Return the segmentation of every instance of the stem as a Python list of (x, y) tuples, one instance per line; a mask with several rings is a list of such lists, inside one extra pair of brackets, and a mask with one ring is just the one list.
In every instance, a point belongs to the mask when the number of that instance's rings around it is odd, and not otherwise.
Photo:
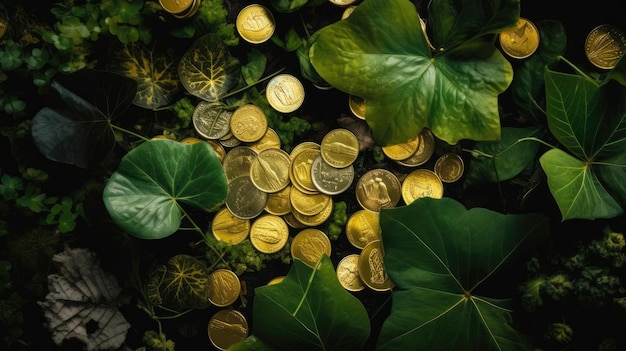
[(111, 126), (112, 128), (122, 132), (136, 137), (143, 140), (144, 141), (148, 141), (149, 139), (141, 135), (124, 128), (118, 126), (113, 124), (111, 124)]
[(252, 87), (279, 74), (280, 73), (284, 70), (285, 70), (285, 66), (277, 71), (263, 78), (252, 84), (231, 92), (221, 97), (222, 100), (235, 95)]
[(559, 55), (558, 58), (566, 63), (578, 74), (582, 76), (592, 82), (596, 83), (596, 80), (595, 80), (590, 77), (584, 72), (582, 71), (576, 66), (571, 62), (564, 57)]

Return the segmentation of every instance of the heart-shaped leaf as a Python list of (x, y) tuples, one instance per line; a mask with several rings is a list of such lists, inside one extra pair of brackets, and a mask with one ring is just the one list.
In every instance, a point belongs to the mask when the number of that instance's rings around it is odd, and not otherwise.
[(450, 198), (421, 198), (407, 206), (381, 210), (380, 216), (385, 268), (397, 288), (392, 295), (392, 311), (382, 326), (376, 350), (409, 350), (420, 344), (422, 350), (452, 350), (477, 351), (494, 350), (513, 351), (530, 349), (523, 335), (515, 330), (511, 322), (511, 307), (509, 299), (498, 297), (502, 292), (487, 291), (483, 286), (496, 273), (537, 239), (548, 234), (549, 226), (548, 218), (542, 215), (506, 215), (482, 208), (467, 209), (460, 203)]
[(117, 170), (106, 183), (103, 198), (106, 208), (117, 225), (132, 235), (146, 239), (158, 239), (171, 235), (179, 229), (182, 217), (181, 205), (185, 204), (208, 211), (213, 211), (225, 202), (228, 188), (224, 171), (218, 157), (208, 143), (185, 144), (165, 139), (158, 139), (144, 142), (124, 156)]
[(365, 0), (345, 19), (327, 26), (314, 33), (309, 54), (312, 65), (323, 79), (336, 88), (364, 99), (367, 112), (366, 122), (371, 126), (375, 138), (380, 145), (401, 143), (410, 139), (427, 127), (440, 139), (452, 144), (462, 139), (485, 140), (497, 140), (500, 136), (500, 122), (498, 108), (498, 97), (511, 83), (513, 72), (511, 65), (493, 45), (496, 31), (515, 25), (519, 14), (519, 0), (498, 1), (446, 1), (429, 12), (428, 24), (443, 34), (435, 35), (437, 51), (432, 53), (421, 26), (419, 16), (412, 2), (401, 0)]
[(35, 143), (40, 152), (47, 158), (54, 161), (73, 165), (83, 168), (95, 168), (114, 147), (116, 143), (115, 137), (110, 125), (112, 121), (121, 116), (131, 104), (137, 89), (137, 84), (134, 80), (112, 73), (86, 69), (68, 75), (65, 80), (56, 80), (51, 83), (51, 87), (58, 95), (59, 104), (55, 106), (45, 107), (38, 111), (33, 118), (31, 132)]
[(550, 131), (567, 152), (555, 149), (546, 152), (539, 160), (547, 176), (549, 188), (560, 210), (563, 220), (578, 218), (584, 219), (611, 218), (621, 215), (626, 204), (626, 157), (626, 87), (613, 80), (607, 80), (604, 84), (600, 84), (586, 77), (546, 70), (546, 89), (548, 124)]

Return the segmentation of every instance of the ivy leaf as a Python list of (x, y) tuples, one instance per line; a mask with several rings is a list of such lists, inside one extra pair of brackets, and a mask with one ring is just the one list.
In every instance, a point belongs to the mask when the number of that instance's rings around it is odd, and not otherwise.
[(370, 332), (370, 325), (366, 310), (361, 302), (343, 288), (337, 279), (333, 264), (328, 256), (324, 255), (317, 263), (314, 268), (295, 258), (291, 268), (284, 280), (279, 284), (263, 286), (256, 289), (253, 307), (253, 334), (275, 350), (359, 350), (366, 342)]
[(450, 198), (425, 198), (416, 200), (407, 206), (381, 210), (380, 217), (385, 269), (397, 288), (392, 294), (392, 307), (390, 315), (383, 324), (377, 344), (377, 350), (408, 350), (419, 344), (425, 350), (449, 350), (482, 351), (493, 350), (510, 351), (531, 349), (524, 335), (512, 328), (511, 299), (486, 295), (501, 293), (488, 290), (490, 280), (497, 271), (502, 269), (538, 239), (549, 232), (549, 222), (546, 216), (535, 214), (517, 215), (506, 215), (482, 208), (467, 209), (460, 203)]
[(485, 140), (497, 140), (500, 136), (500, 121), (498, 107), (498, 95), (507, 89), (512, 80), (513, 72), (511, 65), (494, 45), (494, 37), (498, 31), (514, 25), (519, 17), (519, 0), (464, 1), (456, 0), (432, 2), (431, 6), (441, 3), (429, 12), (428, 22), (437, 33), (434, 37), (437, 50), (432, 53), (420, 24), (420, 19), (413, 3), (402, 0), (364, 0), (346, 19), (327, 26), (314, 33), (309, 54), (312, 65), (324, 80), (338, 89), (364, 99), (366, 103), (367, 119), (376, 140), (380, 145), (397, 144), (410, 139), (427, 127), (440, 139), (455, 145), (460, 139)]
[(614, 80), (608, 80), (601, 84), (582, 76), (546, 70), (546, 88), (548, 127), (554, 136), (567, 151), (553, 149), (545, 153), (539, 160), (546, 174), (549, 188), (560, 210), (563, 220), (578, 218), (583, 219), (612, 218), (621, 215), (626, 204), (626, 185), (623, 181), (626, 176), (626, 88)]
[(173, 234), (180, 226), (182, 218), (182, 204), (212, 212), (225, 202), (228, 188), (225, 175), (220, 160), (208, 143), (185, 144), (164, 139), (145, 142), (125, 155), (116, 171), (106, 183), (103, 195), (105, 206), (114, 221), (120, 228), (137, 237), (147, 239), (159, 239)]
[(184, 54), (178, 66), (178, 70), (182, 85), (189, 93), (199, 98), (209, 102), (218, 101), (240, 82), (240, 63), (236, 58), (232, 57), (227, 47), (219, 36), (215, 34), (206, 34), (196, 40), (192, 45)]
[(131, 105), (137, 89), (137, 83), (131, 79), (113, 73), (84, 69), (68, 75), (64, 81), (56, 80), (51, 83), (52, 90), (58, 93), (58, 106), (45, 107), (38, 111), (33, 118), (31, 132), (35, 143), (40, 152), (47, 158), (54, 161), (73, 165), (83, 168), (93, 168), (99, 165), (108, 153), (112, 151), (116, 143), (115, 137), (110, 123), (120, 117)]
[(124, 45), (113, 50), (113, 54), (109, 63), (108, 69), (113, 72), (135, 80), (138, 84), (137, 93), (133, 100), (134, 105), (153, 110), (172, 103), (181, 89), (178, 74), (177, 66), (178, 62), (171, 48), (164, 50), (151, 50), (141, 43)]

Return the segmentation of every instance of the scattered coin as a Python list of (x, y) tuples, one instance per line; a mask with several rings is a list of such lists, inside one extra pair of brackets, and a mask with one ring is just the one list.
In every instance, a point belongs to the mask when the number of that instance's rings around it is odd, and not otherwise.
[(385, 269), (383, 259), (384, 257), (380, 239), (366, 245), (359, 255), (358, 268), (360, 277), (366, 286), (376, 291), (387, 291), (392, 289), (395, 285), (388, 275)]
[(270, 148), (262, 150), (252, 162), (250, 166), (250, 177), (254, 185), (261, 190), (267, 193), (273, 193), (283, 189), (289, 185), (290, 179), (289, 172), (291, 161), (289, 154), (284, 150), (277, 148)]
[(337, 195), (342, 193), (350, 187), (354, 179), (354, 169), (353, 165), (342, 168), (336, 168), (331, 166), (319, 155), (313, 162), (311, 166), (311, 179), (316, 189), (317, 189), (322, 193), (329, 195)]
[(396, 206), (401, 197), (401, 184), (399, 180), (394, 174), (387, 170), (381, 169), (372, 169), (362, 175), (357, 182), (356, 189), (356, 197), (359, 204), (365, 209), (378, 212), (383, 208), (391, 208)]
[(535, 52), (539, 45), (539, 33), (535, 25), (527, 19), (520, 17), (515, 27), (502, 31), (499, 35), (499, 42), (504, 52), (512, 58), (521, 59), (527, 58)]
[(313, 228), (305, 228), (295, 235), (291, 244), (291, 252), (292, 258), (301, 260), (311, 267), (314, 267), (319, 259), (325, 254), (330, 257), (331, 253), (331, 242), (327, 235), (321, 230)]
[(336, 270), (336, 274), (338, 279), (340, 283), (346, 290), (354, 292), (360, 291), (366, 288), (359, 274), (358, 265), (359, 258), (359, 254), (350, 254), (341, 259), (338, 264)]
[(379, 221), (379, 212), (371, 211), (372, 210), (362, 209), (352, 214), (348, 219), (345, 229), (348, 241), (354, 246), (359, 249), (363, 249), (368, 244), (373, 241), (381, 239), (381, 231)]
[(267, 8), (259, 4), (252, 4), (243, 8), (238, 14), (236, 20), (236, 28), (241, 37), (246, 41), (253, 44), (259, 44), (265, 42), (271, 38), (275, 30), (275, 21), (272, 12)]
[(429, 197), (438, 199), (442, 198), (444, 190), (442, 182), (438, 175), (433, 171), (426, 169), (418, 169), (411, 172), (402, 182), (402, 198), (407, 205), (419, 198)]
[(365, 102), (363, 98), (353, 95), (349, 95), (349, 107), (354, 116), (360, 119), (365, 120)]
[(200, 101), (193, 110), (192, 121), (195, 129), (198, 134), (204, 138), (214, 140), (220, 139), (230, 132), (230, 120), (233, 113), (223, 108), (218, 107), (213, 103), (205, 101)]
[(437, 160), (434, 166), (434, 171), (439, 177), (443, 182), (450, 183), (454, 182), (461, 178), (464, 171), (464, 163), (462, 158), (458, 154), (454, 153), (445, 153), (440, 156)]
[(268, 83), (266, 89), (266, 97), (269, 104), (276, 110), (283, 113), (289, 113), (298, 109), (304, 101), (305, 95), (303, 84), (295, 76), (288, 74), (279, 74), (271, 79)]
[(245, 339), (248, 335), (249, 329), (247, 321), (243, 314), (236, 310), (227, 308), (218, 311), (210, 318), (208, 325), (208, 335), (213, 346), (220, 350), (226, 350), (231, 346)]
[(321, 157), (330, 165), (337, 168), (342, 168), (350, 166), (357, 159), (359, 152), (359, 141), (355, 134), (349, 130), (344, 128), (337, 128), (328, 132), (323, 138), (320, 144), (321, 148)]
[(185, 12), (191, 8), (193, 4), (197, 0), (159, 0), (161, 7), (166, 11), (171, 14), (180, 14)]
[(196, 14), (200, 6), (201, 2), (201, 0), (193, 0), (193, 4), (185, 11), (182, 13), (172, 13), (172, 17), (173, 16), (179, 19), (184, 19), (189, 18)]
[(260, 215), (263, 211), (267, 200), (268, 194), (257, 188), (253, 183), (249, 176), (245, 175), (234, 179), (228, 183), (228, 193), (226, 201), (226, 206), (234, 216), (244, 219), (251, 219)]
[(232, 114), (230, 120), (230, 130), (237, 139), (243, 142), (255, 142), (261, 139), (266, 133), (268, 126), (267, 118), (263, 110), (259, 107), (253, 104), (246, 104), (237, 108)]
[(239, 298), (241, 291), (241, 284), (237, 275), (232, 271), (228, 269), (217, 269), (210, 274), (211, 290), (209, 297), (209, 301), (214, 305), (218, 307), (225, 307), (231, 305)]
[(219, 210), (216, 213), (211, 224), (211, 227), (214, 237), (219, 240), (232, 245), (238, 244), (247, 238), (250, 230), (250, 223), (249, 219), (242, 219), (232, 214), (228, 208), (224, 207)]
[(585, 53), (589, 61), (598, 68), (605, 69), (613, 69), (626, 50), (626, 38), (623, 32), (617, 27), (610, 25), (600, 25), (592, 30), (588, 35), (585, 41)]
[(289, 229), (287, 223), (279, 216), (268, 214), (260, 216), (252, 223), (250, 234), (250, 240), (252, 244), (259, 252), (267, 254), (275, 253), (279, 251), (284, 247), (288, 240), (289, 234)]
[(432, 133), (429, 129), (425, 128), (420, 132), (419, 138), (420, 136), (418, 147), (415, 153), (408, 158), (403, 160), (395, 160), (398, 164), (409, 167), (416, 167), (421, 165), (427, 162), (431, 157), (434, 152), (435, 146), (435, 141), (434, 137)]
[(417, 134), (412, 138), (405, 142), (397, 144), (389, 145), (381, 147), (383, 152), (386, 156), (392, 160), (397, 161), (401, 161), (407, 159), (417, 152), (418, 148), (420, 144), (420, 134)]

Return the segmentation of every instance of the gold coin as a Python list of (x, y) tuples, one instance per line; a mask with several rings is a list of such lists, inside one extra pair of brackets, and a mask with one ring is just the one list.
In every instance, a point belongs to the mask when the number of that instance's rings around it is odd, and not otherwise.
[(444, 190), (442, 182), (438, 175), (427, 169), (417, 169), (412, 172), (406, 177), (402, 183), (402, 196), (404, 201), (407, 205), (419, 198), (429, 197), (438, 199), (442, 198)]
[(396, 160), (395, 162), (401, 165), (409, 167), (416, 167), (421, 165), (427, 162), (431, 157), (434, 152), (435, 146), (435, 142), (434, 137), (432, 133), (429, 129), (424, 128), (420, 133), (419, 138), (419, 142), (418, 147), (415, 153), (408, 158), (403, 160)]
[(266, 214), (257, 218), (252, 224), (250, 234), (250, 240), (252, 244), (259, 252), (267, 254), (275, 253), (279, 251), (284, 247), (288, 240), (289, 234), (289, 229), (287, 223), (279, 216), (270, 214)]
[(273, 129), (268, 127), (263, 137), (259, 140), (249, 145), (252, 149), (256, 151), (257, 153), (265, 149), (272, 148), (281, 148), (281, 143), (278, 133)]
[(462, 158), (458, 154), (454, 153), (445, 153), (438, 158), (434, 166), (434, 171), (439, 177), (443, 182), (450, 183), (454, 182), (461, 178), (464, 171), (464, 163)]
[(285, 279), (285, 276), (279, 276), (270, 280), (267, 284), (268, 285), (272, 285), (277, 284), (281, 282)]
[(208, 335), (213, 346), (220, 350), (226, 350), (231, 346), (245, 339), (248, 335), (249, 329), (247, 321), (243, 314), (233, 309), (228, 308), (217, 311), (211, 318), (208, 324)]
[(182, 13), (191, 8), (192, 4), (193, 4), (194, 0), (159, 0), (160, 5), (163, 9), (171, 14), (178, 14)]
[(323, 211), (331, 200), (331, 196), (323, 193), (311, 194), (303, 193), (296, 187), (292, 187), (291, 189), (289, 198), (292, 211), (305, 216), (312, 216), (318, 214)]
[(365, 102), (363, 98), (353, 95), (349, 95), (349, 107), (354, 116), (360, 119), (365, 120)]
[(217, 106), (213, 103), (211, 103), (204, 101), (199, 102), (193, 110), (192, 120), (194, 127), (197, 133), (204, 138), (215, 140), (219, 139), (227, 135), (230, 131), (230, 120), (233, 113)]
[(302, 223), (297, 219), (295, 217), (292, 211), (290, 211), (290, 212), (282, 216), (282, 217), (287, 223), (289, 227), (296, 229), (301, 229), (307, 227), (307, 225)]
[(407, 141), (402, 143), (384, 146), (382, 148), (383, 153), (392, 160), (399, 161), (407, 159), (417, 152), (420, 142), (420, 135), (418, 134)]
[(364, 247), (359, 256), (358, 266), (359, 274), (364, 284), (373, 290), (378, 291), (387, 291), (392, 289), (395, 285), (386, 272), (383, 259), (384, 255), (380, 240), (376, 240), (371, 242)]
[(511, 57), (518, 59), (523, 59), (532, 55), (538, 47), (540, 38), (539, 33), (535, 25), (527, 19), (520, 17), (515, 27), (502, 31), (499, 35), (499, 42), (504, 52)]
[(8, 27), (8, 22), (6, 19), (2, 18), (0, 20), (0, 39), (6, 34)]
[(348, 6), (343, 12), (341, 18), (342, 20), (345, 19), (350, 16), (351, 13), (355, 10), (357, 6), (355, 5), (351, 5), (353, 6)]
[(318, 156), (311, 166), (311, 178), (314, 185), (320, 192), (329, 195), (337, 195), (342, 193), (350, 187), (354, 179), (354, 169), (353, 165), (342, 168), (335, 168), (326, 163), (321, 156)]
[(344, 128), (336, 128), (327, 133), (323, 138), (320, 144), (321, 148), (321, 157), (330, 165), (337, 168), (342, 168), (350, 166), (357, 158), (359, 153), (359, 141), (355, 134), (349, 130)]
[(332, 213), (333, 207), (333, 202), (332, 197), (323, 210), (317, 214), (313, 215), (304, 215), (296, 211), (291, 212), (295, 219), (300, 223), (306, 226), (313, 227), (323, 224), (329, 218)]
[(243, 142), (255, 142), (261, 139), (265, 135), (268, 125), (267, 117), (261, 108), (253, 104), (246, 104), (237, 108), (232, 114), (230, 121), (230, 130), (237, 139)]
[(291, 185), (289, 185), (281, 190), (277, 192), (271, 193), (268, 194), (267, 203), (266, 201), (265, 211), (271, 214), (278, 215), (285, 215), (291, 212), (290, 200), (289, 199), (291, 189)]
[(334, 5), (341, 7), (345, 7), (353, 4), (357, 1), (355, 0), (330, 0), (328, 1)]
[(626, 39), (624, 33), (617, 27), (609, 25), (602, 25), (593, 29), (588, 35), (585, 41), (585, 52), (588, 59), (595, 66), (602, 69), (613, 69), (626, 50)]
[(238, 177), (243, 176), (249, 177), (251, 165), (258, 154), (249, 146), (241, 145), (233, 148), (225, 154), (224, 159), (222, 163), (227, 180), (229, 182)]
[(180, 143), (185, 144), (194, 144), (196, 143), (203, 142), (203, 140), (198, 138), (192, 137), (187, 137), (181, 140), (180, 139)]
[(172, 13), (172, 16), (177, 18), (180, 19), (185, 19), (191, 17), (196, 14), (200, 6), (201, 2), (201, 0), (193, 0), (193, 4), (190, 6), (188, 10), (183, 12), (184, 13)]
[(292, 160), (290, 168), (290, 178), (293, 185), (302, 191), (308, 193), (317, 193), (319, 191), (313, 182), (311, 170), (312, 169), (312, 165), (316, 158), (320, 156), (321, 152), (320, 148), (314, 146), (317, 144), (309, 144), (309, 147), (294, 148), (291, 153), (290, 156)]
[(240, 36), (246, 41), (253, 44), (260, 44), (270, 39), (275, 31), (275, 21), (272, 12), (267, 8), (259, 4), (252, 4), (243, 8), (238, 14), (236, 20), (236, 28)]
[(262, 150), (252, 162), (250, 166), (250, 177), (254, 185), (261, 190), (268, 193), (273, 193), (284, 189), (290, 182), (289, 172), (291, 161), (289, 154), (284, 150), (276, 148), (270, 148)]
[(279, 74), (271, 79), (267, 84), (266, 93), (266, 97), (269, 104), (276, 110), (283, 113), (289, 113), (298, 109), (304, 101), (305, 94), (303, 85), (297, 78), (289, 74)]
[(209, 301), (214, 305), (218, 307), (225, 307), (231, 305), (239, 298), (241, 291), (241, 284), (237, 275), (232, 271), (228, 269), (217, 269), (210, 274), (211, 290), (209, 297)]
[(355, 292), (363, 290), (365, 286), (359, 274), (358, 265), (359, 258), (359, 254), (350, 254), (341, 259), (338, 264), (336, 270), (336, 274), (338, 279), (340, 283), (346, 290), (350, 291)]
[(244, 219), (251, 219), (261, 214), (264, 210), (268, 194), (257, 188), (252, 182), (249, 176), (241, 176), (234, 179), (228, 183), (228, 193), (226, 201), (226, 206), (234, 216)]
[(378, 212), (383, 208), (392, 208), (397, 205), (401, 197), (401, 184), (399, 180), (394, 174), (387, 170), (381, 169), (371, 169), (361, 176), (357, 182), (356, 189), (356, 197), (359, 204), (365, 209)]
[(215, 215), (211, 224), (211, 228), (214, 236), (216, 239), (232, 245), (238, 244), (247, 238), (250, 230), (250, 223), (249, 219), (242, 219), (232, 214), (228, 208), (222, 207)]
[(291, 244), (291, 254), (293, 259), (300, 259), (308, 265), (314, 267), (319, 259), (325, 254), (330, 257), (331, 251), (331, 242), (327, 235), (321, 230), (313, 228), (306, 228), (299, 232), (294, 238)]
[(348, 241), (354, 246), (359, 249), (363, 249), (368, 244), (373, 241), (381, 239), (381, 231), (379, 221), (379, 212), (371, 211), (372, 210), (362, 209), (352, 214), (348, 219), (345, 229)]
[(206, 140), (206, 141), (212, 148), (216, 153), (221, 163), (222, 162), (223, 163), (225, 156), (226, 152), (223, 146), (219, 143), (213, 140)]

